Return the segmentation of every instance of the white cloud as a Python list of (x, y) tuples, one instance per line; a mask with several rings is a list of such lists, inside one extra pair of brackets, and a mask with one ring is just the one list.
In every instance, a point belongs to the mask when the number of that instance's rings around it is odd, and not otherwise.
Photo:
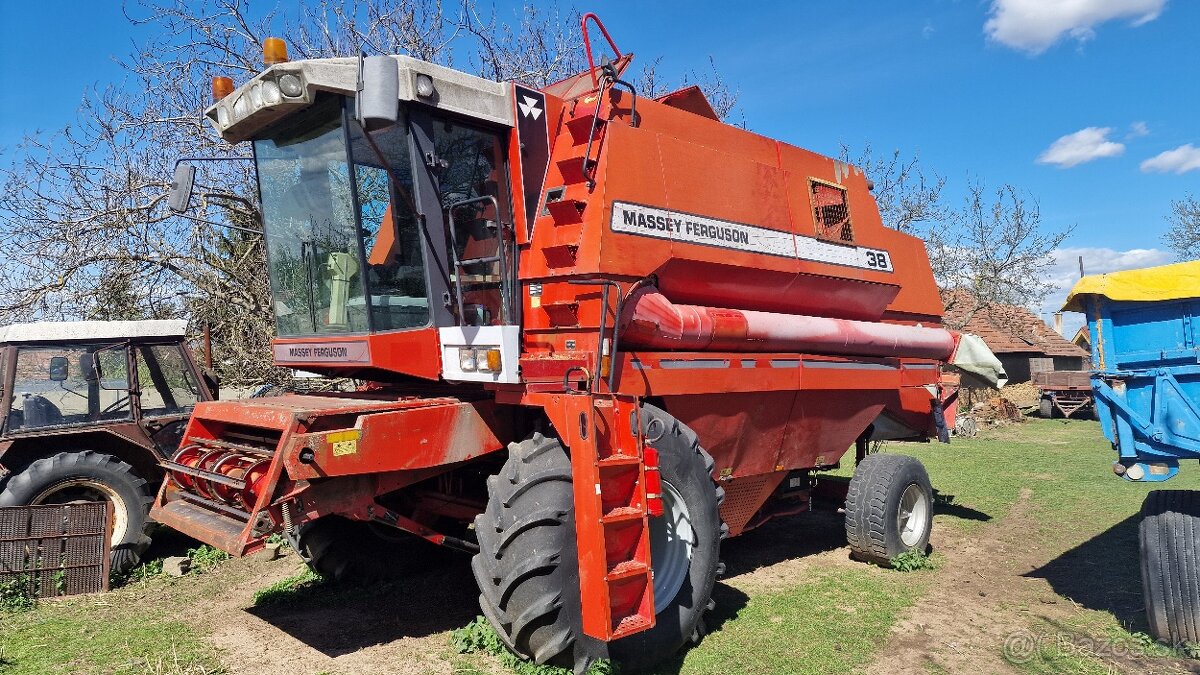
[(1137, 121), (1132, 123), (1126, 137), (1127, 141), (1129, 139), (1143, 137), (1149, 135), (1150, 131), (1147, 124), (1143, 121)]
[(1200, 169), (1200, 149), (1189, 143), (1171, 150), (1166, 151), (1142, 162), (1140, 167), (1143, 172), (1172, 173), (1181, 174), (1194, 170)]
[[(1172, 253), (1159, 249), (1133, 249), (1122, 251), (1104, 247), (1064, 247), (1053, 252), (1054, 264), (1044, 281), (1047, 287), (1053, 289), (1044, 300), (1040, 309), (1042, 316), (1047, 318), (1061, 308), (1070, 290), (1079, 278), (1079, 256), (1083, 257), (1085, 273), (1089, 275), (1168, 264), (1175, 259)], [(1068, 312), (1064, 317), (1064, 334), (1069, 338), (1086, 322), (1082, 314)]]
[(1064, 169), (1105, 157), (1113, 157), (1121, 155), (1126, 148), (1123, 144), (1109, 140), (1108, 135), (1114, 130), (1110, 127), (1089, 127), (1061, 137), (1052, 143), (1036, 160), (1038, 164), (1051, 164)]
[(1031, 54), (1040, 54), (1066, 35), (1082, 43), (1094, 37), (1095, 26), (1116, 19), (1129, 19), (1134, 27), (1158, 18), (1168, 0), (992, 0), (990, 15), (984, 29), (989, 39)]

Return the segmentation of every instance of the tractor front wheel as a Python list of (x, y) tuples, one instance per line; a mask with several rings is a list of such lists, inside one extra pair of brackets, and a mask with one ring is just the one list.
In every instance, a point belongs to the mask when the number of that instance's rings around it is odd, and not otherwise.
[[(529, 440), (509, 445), (509, 457), (500, 473), (488, 479), (489, 499), (486, 511), (475, 519), (480, 551), (472, 561), (483, 612), (510, 649), (539, 663), (580, 668), (596, 655), (582, 646), (580, 594), (570, 458), (559, 440), (536, 433)], [(711, 595), (717, 572), (719, 545), (725, 531), (717, 511), (724, 494), (712, 479), (713, 460), (700, 447), (694, 433), (662, 410), (646, 405), (641, 411), (649, 443), (659, 451), (665, 515), (651, 520), (651, 563), (654, 569), (655, 627), (608, 644), (608, 656), (630, 670), (646, 668), (671, 656), (690, 640), (703, 635), (703, 615), (711, 606)]]
[(74, 452), (63, 452), (37, 460), (8, 478), (0, 495), (0, 506), (18, 506), (48, 504), (65, 504), (81, 501), (107, 501), (113, 504), (113, 520), (111, 528), (111, 571), (121, 574), (135, 567), (151, 541), (144, 531), (149, 527), (148, 512), (152, 500), (147, 481), (137, 475), (130, 465), (110, 455), (85, 450)]
[(928, 546), (933, 516), (933, 491), (926, 471), (918, 459), (905, 455), (876, 454), (866, 457), (856, 468), (847, 493), (845, 524), (848, 542), (855, 558), (886, 566), (900, 553), (914, 550), (924, 554)]

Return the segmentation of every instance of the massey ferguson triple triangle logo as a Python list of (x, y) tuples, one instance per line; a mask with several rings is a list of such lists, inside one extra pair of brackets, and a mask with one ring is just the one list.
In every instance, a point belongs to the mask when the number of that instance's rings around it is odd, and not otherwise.
[(543, 187), (549, 163), (549, 113), (545, 114), (547, 108), (545, 95), (538, 91), (514, 83), (514, 101), (519, 113), (516, 119), (517, 134), (520, 150), (520, 170), (527, 227), (531, 229), (541, 204)]
[(518, 106), (524, 116), (531, 117), (535, 120), (539, 118), (542, 112), (542, 108), (538, 107), (539, 101), (533, 97), (527, 96), (522, 96), (523, 102), (518, 102)]

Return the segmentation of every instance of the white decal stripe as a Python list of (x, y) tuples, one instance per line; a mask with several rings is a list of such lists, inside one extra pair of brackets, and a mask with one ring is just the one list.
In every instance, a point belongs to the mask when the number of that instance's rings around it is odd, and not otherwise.
[(814, 238), (776, 230), (651, 207), (621, 202), (613, 202), (610, 227), (615, 232), (651, 237), (686, 243), (703, 245), (886, 272), (893, 272), (890, 255), (886, 251), (823, 241)]

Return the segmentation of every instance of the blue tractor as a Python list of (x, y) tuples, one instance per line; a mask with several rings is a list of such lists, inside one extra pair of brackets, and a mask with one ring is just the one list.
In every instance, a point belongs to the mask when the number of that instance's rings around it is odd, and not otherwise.
[[(1092, 343), (1092, 385), (1097, 416), (1105, 434), (1118, 454), (1112, 470), (1126, 480), (1138, 482), (1163, 482), (1177, 474), (1181, 460), (1200, 459), (1200, 260), (1177, 264), (1084, 277), (1072, 289), (1063, 310), (1085, 313)], [(1187, 490), (1156, 490), (1149, 493), (1142, 506), (1139, 533), (1143, 590), (1149, 625), (1156, 638), (1175, 645), (1200, 642), (1200, 492)]]

